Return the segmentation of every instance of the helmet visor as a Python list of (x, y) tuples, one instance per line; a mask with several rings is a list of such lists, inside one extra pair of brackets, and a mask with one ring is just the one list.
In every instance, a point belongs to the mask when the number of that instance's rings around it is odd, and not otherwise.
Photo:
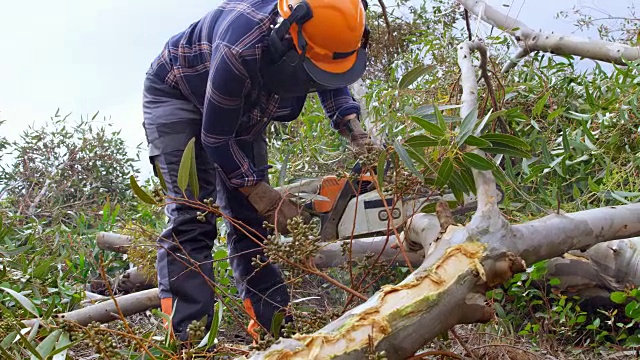
[[(308, 58), (306, 56), (303, 63), (306, 70), (313, 80), (329, 88), (336, 88), (353, 84), (362, 77), (366, 69), (367, 56), (365, 48), (359, 48), (355, 54), (347, 58), (341, 60), (340, 62), (351, 63), (353, 64), (344, 71), (336, 71), (338, 67), (333, 67), (338, 64), (328, 64), (324, 67), (322, 63), (317, 64)], [(352, 60), (355, 56), (355, 61)]]

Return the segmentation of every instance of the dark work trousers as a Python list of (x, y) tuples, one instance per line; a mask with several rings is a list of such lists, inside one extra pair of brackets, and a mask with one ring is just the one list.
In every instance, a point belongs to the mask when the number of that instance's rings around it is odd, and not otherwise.
[[(264, 220), (239, 190), (229, 187), (222, 178), (221, 171), (209, 158), (200, 141), (202, 112), (177, 90), (148, 75), (144, 85), (143, 98), (144, 126), (149, 148), (149, 157), (152, 164), (157, 164), (166, 182), (168, 195), (179, 198), (184, 197), (176, 181), (183, 151), (190, 139), (196, 137), (195, 152), (200, 193), (199, 201), (213, 197), (225, 215), (251, 228), (243, 231), (226, 222), (229, 259), (236, 285), (246, 310), (269, 332), (274, 314), (289, 304), (289, 295), (281, 273), (275, 265), (269, 264), (256, 268), (251, 261), (259, 254), (263, 261), (267, 260), (257, 241), (267, 237), (267, 231), (263, 226)], [(168, 219), (168, 226), (157, 240), (158, 248), (157, 261), (158, 283), (163, 313), (172, 314), (173, 333), (181, 340), (187, 340), (187, 326), (194, 320), (199, 321), (206, 317), (206, 329), (210, 327), (215, 303), (214, 294), (215, 280), (213, 276), (212, 249), (217, 236), (216, 217), (208, 214), (204, 223), (197, 219), (197, 209), (182, 204), (168, 203), (164, 209)], [(241, 150), (257, 169), (267, 164), (267, 146), (264, 135), (250, 143), (240, 143)], [(188, 190), (185, 194), (193, 200), (193, 194)], [(291, 317), (286, 315), (285, 322), (291, 321)]]

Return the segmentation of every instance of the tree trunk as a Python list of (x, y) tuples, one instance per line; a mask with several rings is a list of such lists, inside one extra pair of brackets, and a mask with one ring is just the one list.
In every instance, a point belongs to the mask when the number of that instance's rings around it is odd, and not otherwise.
[[(313, 334), (298, 335), (288, 339), (281, 339), (267, 350), (254, 353), (251, 359), (362, 359), (369, 354), (384, 352), (388, 359), (406, 359), (434, 338), (457, 324), (486, 321), (492, 317), (491, 309), (486, 304), (485, 292), (502, 283), (516, 273), (524, 270), (526, 265), (540, 260), (558, 257), (571, 250), (580, 249), (585, 250), (601, 242), (640, 235), (640, 204), (603, 208), (568, 214), (551, 215), (523, 224), (511, 226), (502, 216), (496, 202), (498, 196), (495, 180), (491, 172), (474, 170), (478, 202), (478, 210), (466, 226), (450, 226), (432, 251), (428, 251), (423, 264), (401, 283), (384, 287), (368, 300)], [(461, 117), (465, 118), (477, 105), (477, 84), (470, 51), (477, 50), (486, 61), (486, 50), (479, 41), (461, 43), (458, 50), (458, 59), (461, 69), (462, 100)], [(424, 249), (430, 249), (434, 240), (427, 235), (420, 239)], [(429, 218), (414, 219), (413, 227)]]

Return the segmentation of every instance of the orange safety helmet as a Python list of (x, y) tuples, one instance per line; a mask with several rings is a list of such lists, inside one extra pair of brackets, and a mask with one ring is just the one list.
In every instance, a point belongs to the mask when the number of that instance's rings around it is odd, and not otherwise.
[(305, 69), (315, 82), (330, 87), (336, 87), (351, 84), (361, 77), (366, 67), (366, 49), (368, 41), (368, 29), (366, 25), (366, 0), (278, 0), (277, 7), (281, 18), (292, 20), (288, 32), (292, 39), (296, 52), (310, 60), (304, 62)]
[[(311, 11), (311, 17), (301, 27), (301, 32), (306, 42), (306, 54), (309, 59), (322, 70), (333, 73), (343, 73), (354, 67), (357, 59), (357, 53), (364, 35), (366, 18), (364, 5), (362, 0), (278, 0), (278, 10), (281, 16), (286, 19), (291, 15), (293, 8), (303, 1), (307, 3)], [(300, 25), (293, 23), (289, 31), (299, 53), (302, 52), (298, 35)]]

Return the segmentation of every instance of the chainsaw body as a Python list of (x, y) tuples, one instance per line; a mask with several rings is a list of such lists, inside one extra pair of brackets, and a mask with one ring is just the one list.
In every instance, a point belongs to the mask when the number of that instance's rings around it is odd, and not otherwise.
[[(371, 176), (362, 176), (353, 180), (331, 176), (325, 176), (310, 186), (306, 186), (304, 199), (310, 200), (304, 206), (320, 219), (320, 235), (323, 241), (339, 240), (377, 236), (382, 236), (394, 233), (394, 230), (400, 231), (408, 218), (421, 211), (427, 204), (436, 202), (442, 199), (449, 201), (456, 200), (452, 194), (441, 196), (428, 193), (398, 199), (386, 194), (384, 201), (373, 184)], [(472, 197), (465, 197), (465, 203), (476, 200)]]

